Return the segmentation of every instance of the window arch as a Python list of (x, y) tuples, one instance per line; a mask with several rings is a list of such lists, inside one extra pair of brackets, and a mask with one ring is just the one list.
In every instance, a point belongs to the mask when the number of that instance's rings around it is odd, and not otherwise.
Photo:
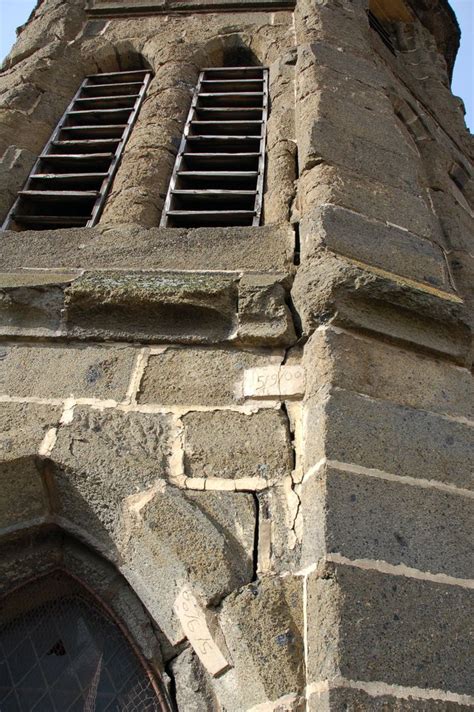
[(3, 229), (25, 230), (32, 229), (47, 229), (94, 226), (100, 217), (124, 149), (138, 115), (151, 79), (151, 72), (147, 68), (87, 75), (34, 165), (24, 187), (19, 193), (3, 225)]
[(269, 69), (259, 64), (251, 50), (242, 43), (239, 37), (233, 37), (233, 41), (221, 48), (223, 66), (210, 66), (201, 69), (175, 163), (165, 202), (160, 225), (166, 227), (237, 226), (259, 226), (261, 220), (266, 148), (266, 131), (269, 108)]
[(56, 570), (16, 589), (3, 598), (0, 609), (0, 709), (4, 712), (164, 712), (168, 709), (163, 700), (159, 687), (147, 665), (114, 616), (78, 580), (61, 570)]

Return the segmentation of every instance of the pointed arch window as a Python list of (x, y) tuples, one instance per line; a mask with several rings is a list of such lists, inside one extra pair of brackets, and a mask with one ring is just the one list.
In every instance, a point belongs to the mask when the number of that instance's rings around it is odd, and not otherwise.
[(98, 74), (86, 77), (35, 164), (24, 187), (20, 192), (3, 225), (3, 229), (47, 229), (94, 226), (99, 218), (119, 164), (122, 153), (137, 117), (152, 75), (147, 69)]
[(77, 580), (59, 570), (11, 592), (2, 602), (0, 616), (0, 709), (4, 712), (113, 712), (162, 712), (166, 710), (160, 690), (146, 665), (118, 623)]

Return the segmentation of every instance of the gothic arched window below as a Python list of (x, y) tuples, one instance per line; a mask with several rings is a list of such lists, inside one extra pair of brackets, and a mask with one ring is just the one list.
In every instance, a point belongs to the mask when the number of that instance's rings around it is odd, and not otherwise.
[(12, 592), (1, 601), (0, 614), (0, 710), (6, 712), (164, 712), (159, 689), (150, 672), (116, 621), (81, 584), (61, 571), (56, 571)]

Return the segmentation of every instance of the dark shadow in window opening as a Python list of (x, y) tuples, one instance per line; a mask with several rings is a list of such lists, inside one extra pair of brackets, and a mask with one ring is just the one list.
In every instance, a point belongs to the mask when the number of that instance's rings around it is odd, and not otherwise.
[(0, 709), (4, 712), (46, 712), (105, 712), (119, 709), (125, 712), (163, 712), (167, 709), (162, 702), (159, 687), (144, 660), (115, 616), (79, 580), (59, 568), (14, 589), (0, 600)]

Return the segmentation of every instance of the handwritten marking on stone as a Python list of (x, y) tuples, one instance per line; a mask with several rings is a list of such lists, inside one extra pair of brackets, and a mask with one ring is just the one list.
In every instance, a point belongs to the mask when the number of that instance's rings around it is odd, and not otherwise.
[(181, 624), (186, 636), (194, 649), (200, 660), (209, 673), (216, 676), (228, 669), (229, 665), (211, 635), (206, 618), (206, 614), (187, 585), (180, 592), (175, 600), (174, 607), (175, 612)]
[(250, 398), (266, 398), (264, 397), (281, 398), (304, 394), (305, 386), (305, 376), (303, 367), (290, 365), (282, 366), (273, 365), (267, 367), (246, 369), (244, 373), (244, 396)]

